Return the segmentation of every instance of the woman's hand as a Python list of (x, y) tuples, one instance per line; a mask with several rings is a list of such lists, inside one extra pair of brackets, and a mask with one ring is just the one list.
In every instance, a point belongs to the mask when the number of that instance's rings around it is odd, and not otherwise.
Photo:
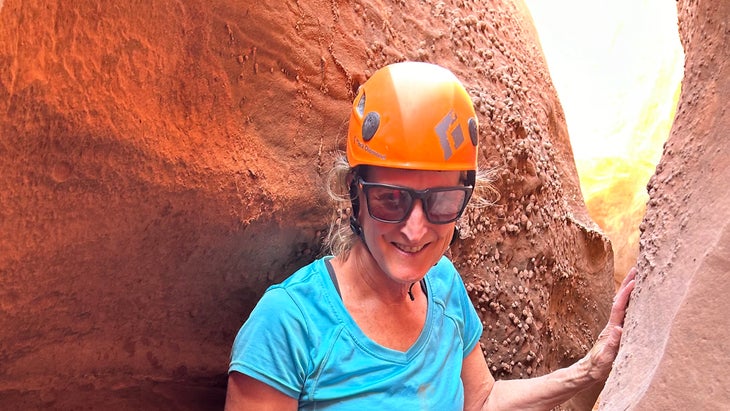
[(608, 377), (619, 349), (626, 309), (630, 298), (631, 293), (634, 288), (637, 270), (634, 266), (628, 273), (622, 283), (614, 298), (610, 316), (608, 323), (599, 335), (596, 343), (590, 351), (581, 361), (581, 366), (586, 368), (588, 374), (594, 381), (605, 381)]
[[(550, 410), (573, 397), (578, 393), (606, 380), (611, 370), (619, 349), (625, 313), (634, 284), (634, 280), (637, 270), (632, 267), (614, 298), (609, 321), (599, 336), (596, 343), (587, 355), (575, 364), (535, 378), (493, 381), (483, 358), (480, 363), (474, 358), (475, 354), (469, 355), (465, 361), (465, 367), (462, 373), (466, 393), (465, 397), (467, 409), (496, 410), (514, 409), (536, 411)], [(596, 402), (594, 397), (590, 402)]]

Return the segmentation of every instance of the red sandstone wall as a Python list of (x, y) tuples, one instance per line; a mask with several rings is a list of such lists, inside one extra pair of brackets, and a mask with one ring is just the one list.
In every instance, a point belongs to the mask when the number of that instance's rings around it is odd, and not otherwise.
[(529, 18), (521, 2), (487, 1), (268, 2), (251, 4), (227, 0), (130, 2), (6, 0), (0, 7), (0, 367), (0, 409), (221, 409), (228, 353), (234, 334), (267, 284), (279, 280), (319, 254), (319, 241), (332, 211), (321, 188), (334, 151), (341, 147), (352, 92), (375, 68), (404, 59), (434, 61), (450, 68), (466, 82), (481, 116), (481, 165), (496, 170), (502, 198), (495, 207), (466, 216), (462, 240), (452, 251), (485, 322), (484, 350), (494, 373), (500, 378), (533, 377), (581, 357), (604, 322), (612, 289), (612, 254), (607, 240), (585, 214), (563, 116)]

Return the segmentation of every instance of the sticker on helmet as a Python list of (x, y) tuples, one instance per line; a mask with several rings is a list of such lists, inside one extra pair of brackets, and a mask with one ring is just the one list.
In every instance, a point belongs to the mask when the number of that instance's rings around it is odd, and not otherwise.
[(440, 144), (444, 154), (444, 159), (447, 160), (453, 155), (450, 139), (453, 143), (454, 150), (458, 149), (464, 142), (464, 135), (460, 124), (458, 124), (458, 120), (456, 115), (452, 109), (435, 127), (435, 131), (439, 138)]

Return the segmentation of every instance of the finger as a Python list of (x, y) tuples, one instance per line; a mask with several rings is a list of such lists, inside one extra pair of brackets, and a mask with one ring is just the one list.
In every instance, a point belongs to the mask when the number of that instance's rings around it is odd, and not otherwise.
[(631, 280), (626, 287), (622, 289), (620, 293), (616, 295), (616, 297), (612, 306), (611, 312), (609, 320), (609, 324), (618, 325), (622, 325), (624, 320), (625, 314), (627, 308), (631, 293), (634, 289), (635, 281)]
[(632, 292), (635, 286), (635, 277), (637, 270), (632, 268), (623, 283), (621, 287), (614, 298), (609, 321), (610, 324), (619, 325), (623, 324), (626, 309)]
[(627, 274), (617, 292), (614, 297), (613, 306), (619, 305), (625, 307), (628, 299), (635, 285), (635, 278), (637, 274), (638, 270), (634, 267), (632, 267)]
[(623, 328), (620, 326), (614, 326), (612, 330), (611, 331), (611, 336), (610, 340), (609, 345), (615, 348), (617, 352), (621, 339), (623, 332)]
[(631, 294), (635, 286), (635, 281), (636, 280), (632, 279), (618, 291), (614, 298), (613, 306), (620, 306), (625, 308), (627, 304)]
[(621, 286), (618, 288), (620, 289), (624, 287), (632, 280), (634, 280), (638, 272), (638, 270), (636, 267), (632, 267), (627, 274), (623, 280)]

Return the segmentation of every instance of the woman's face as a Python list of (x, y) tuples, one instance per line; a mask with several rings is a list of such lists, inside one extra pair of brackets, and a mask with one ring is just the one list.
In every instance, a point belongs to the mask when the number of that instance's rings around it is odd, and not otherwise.
[[(422, 200), (415, 200), (410, 214), (401, 223), (387, 223), (373, 219), (368, 211), (368, 205), (361, 191), (359, 217), (368, 249), (382, 272), (392, 280), (403, 283), (412, 283), (421, 279), (431, 267), (437, 263), (447, 249), (454, 231), (455, 222), (436, 224), (429, 222), (424, 212), (424, 206)], [(433, 171), (411, 170), (377, 167), (369, 167), (367, 173), (362, 179), (368, 183), (388, 184), (420, 190), (435, 187), (443, 187), (460, 186), (460, 171)], [(376, 207), (376, 203), (371, 196), (371, 206)]]

